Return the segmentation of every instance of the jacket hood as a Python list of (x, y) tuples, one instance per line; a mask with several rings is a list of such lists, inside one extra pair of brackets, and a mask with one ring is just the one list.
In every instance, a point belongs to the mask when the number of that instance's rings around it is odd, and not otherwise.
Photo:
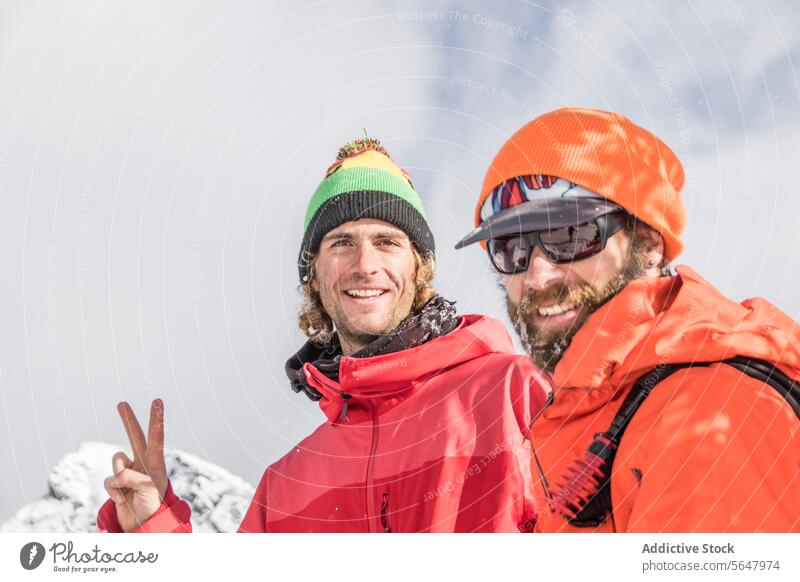
[(504, 325), (493, 318), (475, 315), (463, 315), (457, 329), (415, 347), (383, 355), (361, 358), (344, 356), (339, 359), (338, 383), (317, 368), (312, 360), (303, 362), (296, 357), (287, 362), (287, 373), (302, 371), (308, 384), (320, 393), (319, 404), (331, 422), (346, 416), (345, 401), (364, 400), (389, 397), (407, 391), (417, 383), (465, 362), (494, 353), (514, 353), (513, 343)]
[(739, 355), (758, 358), (779, 364), (795, 377), (800, 366), (800, 330), (794, 321), (772, 304), (760, 298), (748, 299), (739, 304), (727, 298), (690, 268), (686, 266), (679, 266), (675, 277), (643, 278), (633, 281), (617, 295), (589, 317), (584, 325), (576, 334), (554, 372), (553, 379), (556, 388), (581, 388), (594, 390), (599, 398), (608, 397), (608, 392), (637, 378), (660, 364), (709, 361), (717, 361)]

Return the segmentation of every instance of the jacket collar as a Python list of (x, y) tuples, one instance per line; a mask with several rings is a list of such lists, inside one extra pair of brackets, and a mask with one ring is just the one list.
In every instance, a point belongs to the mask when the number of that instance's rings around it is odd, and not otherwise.
[(360, 358), (345, 356), (338, 359), (338, 381), (331, 378), (320, 370), (315, 363), (304, 361), (297, 370), (310, 387), (317, 392), (320, 406), (331, 422), (347, 417), (348, 408), (370, 401), (408, 395), (410, 391), (429, 378), (473, 359), (495, 352), (513, 353), (514, 349), (512, 341), (502, 323), (492, 318), (474, 315), (463, 315), (457, 328), (449, 333), (428, 341), (416, 347), (383, 355)]

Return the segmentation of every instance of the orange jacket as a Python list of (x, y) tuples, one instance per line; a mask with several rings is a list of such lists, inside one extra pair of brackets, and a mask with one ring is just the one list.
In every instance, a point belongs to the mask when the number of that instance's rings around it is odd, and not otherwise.
[(551, 508), (550, 500), (564, 493), (557, 488), (568, 465), (584, 454), (595, 433), (606, 430), (634, 381), (660, 364), (722, 360), (739, 354), (774, 362), (792, 378), (800, 378), (800, 327), (769, 302), (756, 298), (737, 305), (687, 267), (679, 267), (677, 277), (637, 279), (595, 313), (576, 334), (553, 374), (554, 401), (533, 423), (530, 438), (535, 453), (532, 462), (538, 518), (534, 531), (723, 532), (800, 532), (800, 421), (786, 401), (771, 387), (723, 364), (681, 370), (661, 381), (638, 411), (623, 437), (614, 462), (611, 485), (614, 516), (596, 528), (575, 528)]

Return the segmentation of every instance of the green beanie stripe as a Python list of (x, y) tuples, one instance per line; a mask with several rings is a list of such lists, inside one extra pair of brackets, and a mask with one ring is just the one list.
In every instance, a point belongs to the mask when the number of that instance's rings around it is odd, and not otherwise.
[(419, 196), (405, 179), (391, 174), (383, 170), (366, 167), (354, 167), (340, 170), (323, 180), (313, 195), (308, 207), (304, 223), (304, 231), (308, 227), (317, 210), (327, 201), (343, 193), (358, 191), (382, 191), (399, 197), (409, 203), (425, 220), (426, 216)]

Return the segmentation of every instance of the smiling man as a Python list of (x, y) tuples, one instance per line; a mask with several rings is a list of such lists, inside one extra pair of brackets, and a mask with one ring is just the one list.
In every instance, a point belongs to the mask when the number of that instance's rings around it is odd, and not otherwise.
[[(309, 302), (302, 317), (309, 318), (326, 313), (332, 321), (339, 321), (338, 338), (344, 353), (354, 353), (365, 347), (376, 337), (396, 328), (410, 312), (416, 299), (418, 306), (428, 301), (431, 289), (424, 284), (418, 292), (415, 273), (425, 271), (425, 263), (403, 231), (380, 220), (364, 219), (352, 224), (348, 222), (327, 233), (321, 241), (315, 276), (311, 278), (310, 291), (307, 295)], [(385, 276), (371, 281), (355, 273), (369, 272), (376, 259), (374, 255), (379, 255), (380, 260), (386, 263)], [(332, 332), (329, 326), (311, 334), (327, 336)], [(355, 261), (360, 267), (355, 271), (348, 266)], [(312, 297), (316, 295), (320, 298), (317, 304)]]
[[(477, 315), (458, 316), (452, 303), (436, 295), (432, 282), (435, 268), (434, 243), (420, 199), (406, 172), (396, 165), (376, 140), (366, 139), (344, 146), (309, 203), (298, 265), (304, 301), (298, 323), (310, 340), (285, 365), (292, 389), (318, 402), (328, 420), (264, 472), (239, 532), (495, 532), (530, 531), (535, 514), (526, 438), (530, 424), (550, 396), (548, 384), (525, 356), (514, 355), (512, 341), (501, 322)], [(119, 453), (112, 458), (113, 473), (105, 484), (111, 498), (101, 509), (97, 524), (101, 531), (169, 532), (191, 531), (189, 506), (173, 494), (163, 459), (163, 405), (157, 400), (152, 409), (148, 439), (126, 402), (119, 409), (135, 458)]]
[(730, 531), (799, 531), (800, 523), (800, 391), (795, 381), (800, 375), (800, 330), (796, 322), (761, 298), (737, 303), (728, 299), (688, 267), (667, 268), (684, 247), (680, 239), (687, 215), (680, 193), (685, 177), (679, 160), (663, 141), (619, 114), (596, 110), (567, 108), (547, 113), (525, 125), (502, 146), (487, 172), (476, 210), (476, 230), (459, 243), (457, 248), (480, 241), (501, 278), (511, 320), (533, 362), (553, 375), (554, 400), (533, 424), (530, 436), (534, 453), (531, 465), (540, 514), (535, 531), (640, 531), (659, 532)]

